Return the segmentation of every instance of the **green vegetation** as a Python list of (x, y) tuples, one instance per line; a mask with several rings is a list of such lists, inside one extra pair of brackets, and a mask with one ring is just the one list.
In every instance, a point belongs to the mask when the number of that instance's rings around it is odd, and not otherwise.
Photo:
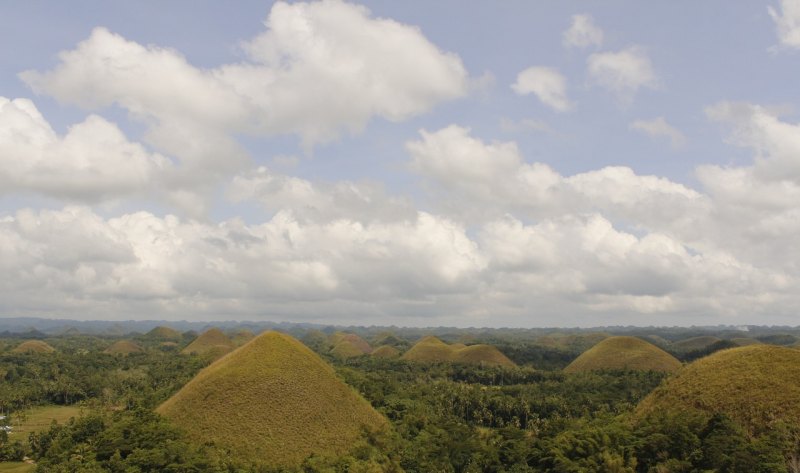
[(103, 351), (107, 354), (121, 354), (125, 355), (133, 353), (140, 353), (145, 350), (139, 345), (131, 341), (125, 340), (121, 340), (116, 342)]
[(266, 332), (205, 369), (157, 410), (186, 431), (188, 438), (201, 443), (212, 442), (229, 450), (241, 459), (273, 466), (300, 466), (309, 455), (345, 455), (366, 431), (378, 431), (386, 427), (386, 420), (355, 392), (336, 377), (334, 371), (313, 352), (291, 337), (275, 332)]
[(331, 349), (330, 354), (337, 358), (341, 359), (345, 359), (355, 357), (362, 356), (366, 354), (360, 347), (350, 340), (345, 339), (336, 344), (336, 346)]
[[(360, 352), (360, 354), (368, 354), (372, 352), (372, 348), (369, 343), (358, 335), (350, 333), (336, 332), (329, 337), (330, 344), (335, 348), (344, 342), (346, 342)], [(345, 350), (350, 350), (350, 348), (346, 348)]]
[(195, 339), (180, 352), (184, 354), (195, 354), (207, 356), (213, 359), (219, 358), (234, 349), (235, 345), (233, 341), (219, 329), (215, 328), (211, 328), (203, 333)]
[(22, 462), (0, 462), (0, 472), (5, 473), (28, 473), (33, 472), (36, 466), (33, 464)]
[(256, 335), (251, 331), (246, 329), (242, 329), (233, 331), (229, 336), (231, 341), (237, 347), (243, 345), (253, 339)]
[(22, 343), (12, 350), (13, 353), (50, 353), (56, 351), (52, 346), (45, 342), (40, 340), (31, 340)]
[(713, 344), (721, 341), (721, 339), (715, 336), (699, 336), (673, 342), (670, 347), (673, 351), (688, 352), (704, 349)]
[(513, 362), (495, 347), (481, 344), (468, 346), (461, 344), (448, 345), (436, 337), (428, 336), (419, 341), (402, 356), (404, 360), (424, 363), (441, 362), (501, 366), (514, 366)]
[(652, 344), (638, 338), (620, 336), (607, 338), (582, 354), (565, 368), (565, 372), (573, 372), (603, 370), (632, 370), (672, 372), (680, 368), (681, 363), (671, 355)]

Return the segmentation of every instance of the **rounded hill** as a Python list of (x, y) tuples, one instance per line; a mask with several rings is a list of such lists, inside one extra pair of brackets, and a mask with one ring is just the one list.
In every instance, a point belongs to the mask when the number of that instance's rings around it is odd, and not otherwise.
[(275, 332), (265, 332), (248, 343), (213, 363), (202, 371), (177, 393), (156, 410), (185, 430), (190, 438), (199, 443), (212, 442), (244, 460), (271, 468), (290, 468), (299, 466), (310, 455), (342, 455), (347, 453), (366, 430), (381, 430), (389, 424), (371, 405), (337, 377), (333, 369), (307, 347), (290, 336)]
[(687, 352), (691, 351), (702, 350), (709, 347), (713, 344), (721, 341), (720, 338), (713, 336), (699, 336), (674, 342), (673, 342), (670, 348), (676, 351)]
[(405, 360), (419, 362), (447, 362), (467, 364), (502, 366), (514, 366), (516, 365), (494, 346), (481, 344), (467, 346), (459, 343), (450, 345), (433, 336), (429, 336), (422, 339), (408, 350), (401, 358)]
[(578, 357), (563, 370), (567, 372), (575, 372), (601, 370), (631, 370), (672, 372), (680, 368), (682, 363), (668, 353), (652, 344), (636, 337), (622, 336), (616, 336), (604, 339)]
[(356, 334), (340, 332), (336, 332), (330, 336), (330, 341), (334, 348), (344, 342), (348, 342), (361, 352), (361, 354), (368, 354), (372, 352), (372, 348), (368, 342)]
[(755, 435), (763, 433), (778, 424), (793, 426), (800, 424), (800, 351), (793, 349), (762, 344), (729, 349), (720, 351), (689, 364), (676, 375), (660, 386), (641, 402), (636, 411), (637, 417), (642, 417), (654, 412), (674, 409), (699, 411), (709, 414), (724, 414)]
[(45, 342), (40, 340), (30, 340), (22, 343), (12, 350), (13, 353), (51, 353), (57, 351), (52, 346)]
[(193, 354), (217, 356), (221, 356), (229, 352), (234, 348), (234, 344), (231, 339), (220, 330), (216, 328), (212, 328), (204, 332), (183, 349), (180, 353), (187, 354)]
[(167, 340), (178, 341), (182, 339), (182, 334), (178, 331), (169, 327), (163, 326), (159, 326), (154, 328), (145, 334), (145, 338), (153, 340)]
[(382, 345), (374, 350), (371, 354), (372, 357), (381, 358), (398, 358), (400, 355), (400, 351), (396, 348), (392, 346), (388, 345)]
[(142, 347), (135, 343), (127, 340), (121, 340), (116, 342), (104, 350), (103, 353), (110, 354), (123, 354), (140, 353), (144, 351)]

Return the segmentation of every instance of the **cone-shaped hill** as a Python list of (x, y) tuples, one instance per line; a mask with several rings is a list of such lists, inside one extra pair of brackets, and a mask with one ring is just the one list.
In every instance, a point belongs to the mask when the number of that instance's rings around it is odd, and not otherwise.
[(237, 330), (230, 334), (230, 339), (236, 347), (243, 345), (253, 339), (255, 335), (252, 331), (245, 329), (240, 329), (242, 330)]
[(158, 326), (149, 331), (144, 337), (151, 340), (163, 340), (180, 341), (182, 338), (182, 334), (178, 331), (169, 327), (162, 326)]
[(363, 354), (368, 354), (372, 352), (372, 348), (369, 343), (358, 335), (350, 333), (336, 332), (330, 336), (330, 342), (334, 348), (343, 342), (349, 342)]
[(181, 351), (182, 354), (192, 354), (207, 355), (217, 357), (221, 356), (231, 351), (235, 346), (231, 339), (219, 329), (215, 328), (211, 328), (203, 333), (194, 340)]
[(336, 377), (334, 370), (308, 348), (290, 336), (274, 332), (266, 332), (208, 366), (156, 410), (185, 430), (190, 438), (199, 443), (212, 442), (225, 448), (244, 460), (274, 468), (299, 466), (309, 455), (341, 455), (347, 453), (366, 428), (372, 430), (387, 428), (388, 422), (350, 387)]
[(13, 353), (51, 353), (56, 351), (52, 346), (45, 342), (40, 340), (30, 340), (22, 343), (12, 350)]
[(468, 346), (461, 344), (448, 345), (436, 337), (430, 335), (420, 340), (403, 355), (401, 359), (418, 362), (447, 362), (469, 364), (478, 364), (504, 366), (514, 366), (514, 363), (493, 346), (480, 344)]
[(694, 410), (711, 415), (717, 413), (725, 414), (753, 434), (763, 433), (774, 424), (781, 423), (791, 426), (800, 425), (800, 351), (789, 348), (766, 345), (752, 345), (720, 351), (691, 363), (656, 389), (640, 403), (635, 414), (640, 418), (656, 411), (671, 410)]
[(388, 345), (382, 345), (374, 350), (371, 354), (372, 357), (381, 358), (398, 358), (400, 355), (400, 351), (396, 348), (392, 346)]
[(627, 370), (658, 371), (673, 372), (681, 367), (681, 363), (670, 354), (650, 343), (636, 337), (622, 336), (616, 336), (604, 339), (578, 357), (563, 370), (567, 372), (573, 372), (622, 369)]
[(361, 356), (367, 354), (357, 344), (349, 340), (341, 340), (336, 346), (331, 349), (330, 353), (338, 358), (344, 359), (356, 357)]
[(135, 343), (131, 341), (125, 340), (121, 340), (116, 342), (104, 350), (103, 353), (110, 354), (121, 354), (125, 355), (133, 353), (140, 353), (144, 351), (142, 347)]

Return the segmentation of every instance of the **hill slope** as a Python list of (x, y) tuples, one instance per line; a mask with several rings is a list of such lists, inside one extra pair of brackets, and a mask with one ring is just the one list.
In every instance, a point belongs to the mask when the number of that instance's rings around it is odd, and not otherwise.
[(135, 343), (127, 340), (121, 340), (116, 342), (104, 350), (103, 353), (110, 354), (122, 354), (139, 353), (145, 351), (142, 347)]
[(156, 410), (187, 431), (188, 436), (198, 442), (213, 442), (228, 449), (240, 458), (273, 467), (295, 467), (310, 455), (345, 454), (362, 434), (363, 429), (381, 429), (388, 425), (386, 420), (352, 389), (336, 377), (334, 370), (303, 344), (288, 335), (272, 332), (266, 332), (207, 367)]
[(675, 376), (659, 387), (640, 403), (635, 414), (640, 417), (659, 410), (680, 409), (694, 409), (710, 414), (723, 413), (753, 433), (762, 433), (775, 423), (784, 422), (795, 426), (800, 424), (800, 351), (794, 349), (767, 345), (752, 345), (720, 351), (689, 364)]
[(220, 330), (216, 328), (211, 328), (200, 335), (180, 352), (184, 354), (197, 354), (204, 355), (221, 356), (229, 352), (234, 348), (234, 344), (231, 339)]
[(48, 353), (55, 352), (54, 348), (46, 342), (38, 340), (31, 340), (22, 343), (12, 350), (13, 353)]
[(169, 327), (163, 326), (158, 326), (147, 332), (144, 337), (148, 339), (155, 340), (165, 340), (180, 341), (182, 338), (182, 334), (178, 331)]
[(671, 349), (678, 351), (685, 352), (705, 349), (711, 345), (720, 341), (720, 338), (713, 336), (699, 336), (674, 342), (671, 346)]
[(681, 367), (681, 363), (670, 354), (650, 343), (636, 337), (616, 336), (604, 339), (578, 357), (563, 370), (567, 372), (573, 372), (599, 370), (618, 369), (665, 371), (670, 372), (675, 371)]
[(420, 362), (448, 362), (470, 364), (480, 364), (500, 366), (516, 366), (513, 362), (500, 352), (496, 347), (481, 344), (468, 346), (461, 344), (448, 345), (436, 337), (429, 336), (422, 339), (408, 350), (401, 358), (405, 360)]
[(382, 345), (374, 350), (371, 354), (372, 357), (381, 358), (396, 358), (400, 356), (400, 351), (396, 348), (392, 346), (388, 345)]

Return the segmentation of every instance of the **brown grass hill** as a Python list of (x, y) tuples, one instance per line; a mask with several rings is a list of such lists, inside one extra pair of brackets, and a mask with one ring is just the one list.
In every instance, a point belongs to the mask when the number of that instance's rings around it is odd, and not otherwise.
[(700, 336), (698, 337), (694, 337), (687, 339), (673, 342), (670, 347), (673, 350), (677, 352), (686, 352), (702, 350), (722, 340), (720, 338), (713, 336)]
[(144, 338), (152, 340), (159, 340), (180, 341), (182, 338), (182, 334), (178, 331), (169, 327), (159, 326), (154, 328), (145, 334)]
[(714, 414), (724, 414), (754, 435), (759, 435), (782, 424), (794, 427), (800, 424), (800, 351), (789, 348), (766, 345), (751, 345), (720, 351), (691, 363), (656, 389), (640, 403), (636, 410), (636, 417), (641, 418), (657, 411), (681, 410), (698, 412), (710, 417)]
[(143, 348), (137, 344), (131, 341), (125, 340), (121, 340), (116, 342), (104, 350), (103, 353), (110, 354), (121, 354), (125, 355), (133, 353), (139, 353), (144, 352)]
[(228, 336), (223, 333), (220, 329), (212, 328), (204, 332), (182, 350), (181, 351), (182, 354), (189, 354), (208, 355), (214, 357), (219, 357), (229, 352), (234, 349), (234, 344)]
[(337, 358), (342, 359), (346, 359), (361, 356), (363, 356), (367, 354), (355, 343), (350, 340), (345, 339), (336, 344), (336, 346), (331, 349), (329, 353)]
[(574, 353), (581, 353), (585, 351), (611, 335), (601, 332), (595, 333), (573, 334), (555, 332), (549, 335), (538, 337), (535, 341), (536, 344), (555, 349), (567, 351)]
[(626, 370), (657, 371), (673, 372), (681, 368), (681, 363), (670, 354), (650, 343), (636, 337), (622, 336), (614, 336), (603, 340), (579, 356), (563, 370), (567, 372), (576, 372), (602, 370), (615, 370), (619, 369)]
[(344, 341), (348, 341), (356, 347), (364, 354), (368, 354), (372, 352), (372, 347), (368, 342), (356, 334), (340, 332), (336, 332), (330, 336), (330, 342), (334, 348), (342, 342)]
[(246, 329), (242, 329), (233, 331), (229, 336), (230, 339), (236, 347), (241, 346), (253, 339), (256, 335), (251, 331)]
[(461, 344), (448, 345), (434, 336), (429, 336), (420, 340), (403, 355), (402, 359), (409, 361), (422, 362), (447, 362), (467, 364), (502, 366), (515, 366), (514, 363), (493, 346), (480, 344), (468, 346)]
[(374, 350), (371, 354), (372, 357), (379, 358), (393, 359), (400, 357), (400, 351), (396, 348), (392, 346), (388, 345), (382, 345)]
[(185, 430), (189, 438), (200, 444), (210, 442), (227, 449), (238, 458), (271, 468), (291, 468), (299, 466), (310, 455), (345, 455), (362, 436), (365, 430), (380, 430), (388, 428), (388, 423), (371, 405), (337, 377), (333, 369), (312, 351), (297, 340), (287, 335), (271, 331), (258, 336), (248, 343), (208, 366), (156, 410)]
[(57, 351), (52, 346), (45, 342), (40, 340), (30, 340), (22, 343), (10, 351), (14, 353), (51, 353)]

